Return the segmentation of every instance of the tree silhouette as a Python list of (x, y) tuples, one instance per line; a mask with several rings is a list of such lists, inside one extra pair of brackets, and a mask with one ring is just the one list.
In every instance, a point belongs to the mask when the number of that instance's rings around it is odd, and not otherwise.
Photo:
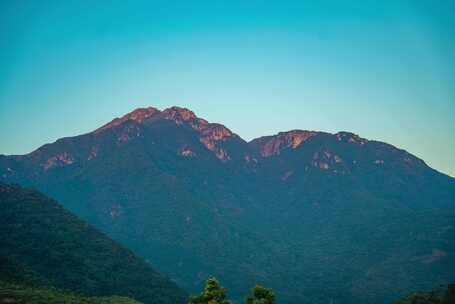
[(195, 296), (191, 296), (189, 300), (189, 304), (230, 304), (231, 302), (226, 299), (226, 290), (222, 287), (220, 285), (218, 281), (215, 277), (210, 277), (207, 281), (203, 292), (199, 295)]
[(275, 301), (275, 297), (273, 292), (272, 289), (266, 288), (262, 286), (258, 285), (256, 285), (251, 291), (249, 296), (247, 297), (246, 302), (248, 304), (273, 304)]

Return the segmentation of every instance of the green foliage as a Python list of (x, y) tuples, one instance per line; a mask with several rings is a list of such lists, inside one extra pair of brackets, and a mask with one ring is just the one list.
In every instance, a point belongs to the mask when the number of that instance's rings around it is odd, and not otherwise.
[(256, 285), (251, 291), (250, 295), (247, 297), (246, 302), (248, 304), (274, 304), (275, 302), (275, 297), (273, 292), (272, 289), (266, 288), (262, 286), (258, 285)]
[(228, 304), (231, 302), (226, 299), (226, 290), (220, 286), (218, 280), (214, 277), (210, 277), (207, 281), (204, 290), (200, 295), (196, 296), (192, 296), (189, 301), (189, 304)]
[(450, 284), (445, 288), (440, 288), (428, 291), (423, 291), (417, 292), (411, 295), (397, 301), (393, 304), (451, 304), (455, 303), (455, 284)]
[(148, 304), (160, 303), (169, 304), (184, 303), (187, 297), (186, 293), (169, 280), (156, 272), (146, 262), (63, 208), (56, 202), (35, 191), (0, 183), (0, 262), (0, 280), (34, 287), (53, 286), (59, 289), (92, 296), (105, 296), (118, 295), (133, 298)]
[(141, 303), (126, 297), (110, 296), (112, 297), (87, 297), (63, 291), (53, 288), (45, 288), (29, 287), (7, 283), (0, 281), (0, 303), (29, 304), (139, 304)]

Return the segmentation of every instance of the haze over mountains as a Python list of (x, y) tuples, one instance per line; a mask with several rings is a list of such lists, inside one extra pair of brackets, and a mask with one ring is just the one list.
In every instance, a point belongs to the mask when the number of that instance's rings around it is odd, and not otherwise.
[(208, 275), (216, 275), (226, 286), (234, 298), (238, 299), (254, 284), (261, 283), (275, 289), (280, 303), (385, 303), (420, 288), (428, 288), (455, 280), (455, 180), (428, 167), (425, 162), (409, 153), (385, 143), (365, 139), (346, 131), (333, 134), (313, 131), (294, 130), (260, 138), (247, 142), (221, 124), (207, 122), (187, 109), (174, 107), (161, 111), (151, 107), (133, 111), (87, 134), (65, 138), (43, 146), (29, 154), (18, 156), (0, 156), (0, 180), (35, 187), (61, 202), (64, 206), (151, 262), (159, 271), (171, 277), (189, 291), (198, 291)]

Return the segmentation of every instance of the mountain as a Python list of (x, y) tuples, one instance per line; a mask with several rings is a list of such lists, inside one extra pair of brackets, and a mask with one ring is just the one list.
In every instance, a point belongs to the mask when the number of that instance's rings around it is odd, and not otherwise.
[(141, 303), (126, 297), (111, 296), (109, 297), (87, 297), (68, 292), (63, 291), (53, 288), (24, 286), (6, 283), (0, 281), (0, 303), (15, 304), (23, 303), (32, 304), (82, 304), (80, 303), (89, 304), (141, 304)]
[(394, 302), (394, 304), (448, 304), (455, 303), (455, 284), (450, 284), (447, 286), (442, 287), (444, 288), (439, 288), (428, 291), (421, 291), (413, 293), (413, 294)]
[(220, 279), (235, 299), (239, 299), (256, 283), (272, 287), (283, 303), (379, 303), (390, 302), (416, 289), (423, 289), (455, 280), (455, 180), (430, 168), (420, 159), (405, 151), (385, 143), (366, 139), (348, 132), (332, 134), (314, 131), (294, 130), (260, 138), (247, 142), (223, 125), (208, 122), (187, 109), (174, 107), (161, 111), (151, 107), (136, 110), (87, 134), (61, 139), (43, 146), (29, 154), (18, 156), (0, 156), (0, 179), (32, 186), (57, 199), (67, 208), (154, 264), (160, 272), (167, 274), (188, 290), (198, 292), (207, 276), (214, 275)]
[[(185, 303), (186, 294), (173, 283), (150, 268), (146, 262), (66, 210), (55, 201), (36, 191), (17, 186), (0, 183), (0, 241), (0, 281), (5, 282), (1, 284), (0, 294), (15, 298), (27, 297), (44, 298), (48, 296), (59, 301), (62, 296), (72, 299), (72, 292), (92, 296), (110, 296), (115, 295), (131, 297), (145, 303)], [(112, 298), (89, 298), (90, 301), (103, 303)], [(50, 287), (55, 287), (64, 291), (54, 292)], [(14, 288), (15, 283), (26, 287)], [(125, 299), (125, 303), (134, 301)]]

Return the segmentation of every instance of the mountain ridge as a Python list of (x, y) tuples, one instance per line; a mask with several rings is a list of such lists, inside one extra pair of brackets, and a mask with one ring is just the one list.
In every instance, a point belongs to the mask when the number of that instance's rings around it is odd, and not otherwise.
[[(222, 124), (216, 123), (210, 123), (206, 120), (198, 117), (195, 113), (187, 108), (175, 106), (161, 110), (149, 105), (149, 107), (137, 108), (120, 117), (116, 118), (96, 129), (85, 134), (61, 138), (52, 143), (45, 144), (31, 152), (21, 155), (8, 155), (0, 154), (0, 157), (12, 157), (20, 160), (26, 157), (33, 157), (40, 154), (41, 150), (45, 149), (49, 146), (81, 137), (95, 137), (101, 133), (110, 130), (123, 126), (128, 125), (125, 131), (118, 136), (118, 141), (127, 141), (134, 137), (137, 137), (141, 135), (136, 124), (141, 125), (147, 123), (147, 120), (165, 119), (172, 121), (178, 125), (185, 124), (200, 133), (199, 141), (209, 150), (213, 152), (217, 158), (225, 162), (230, 161), (230, 156), (224, 148), (218, 147), (218, 143), (232, 138), (237, 144), (244, 145), (247, 151), (240, 157), (248, 162), (256, 157), (266, 158), (281, 153), (281, 150), (289, 149), (296, 149), (308, 139), (315, 136), (322, 135), (334, 136), (340, 141), (346, 141), (350, 143), (363, 145), (368, 142), (385, 143), (378, 141), (365, 139), (354, 133), (343, 131), (332, 133), (320, 131), (313, 131), (298, 129), (286, 131), (281, 131), (275, 134), (262, 136), (246, 141)], [(43, 164), (43, 168), (47, 169), (57, 162), (63, 165), (67, 165), (71, 164), (76, 160), (70, 155), (67, 154), (58, 155), (48, 164)], [(183, 156), (194, 157), (195, 153), (189, 149), (182, 147), (179, 152)], [(97, 156), (97, 151), (96, 147), (92, 147), (87, 159), (90, 159)], [(393, 148), (407, 153), (424, 164), (427, 165), (423, 160), (409, 153), (405, 150), (386, 144)]]
[[(159, 271), (175, 279), (179, 285), (190, 291), (198, 291), (207, 276), (214, 275), (224, 282), (235, 298), (239, 299), (256, 282), (271, 287), (288, 303), (327, 303), (332, 298), (340, 298), (335, 304), (345, 304), (354, 301), (374, 304), (390, 301), (416, 288), (425, 288), (454, 279), (455, 267), (450, 257), (455, 254), (452, 225), (455, 201), (455, 179), (439, 173), (411, 154), (386, 143), (366, 139), (349, 132), (332, 133), (298, 130), (293, 130), (247, 142), (222, 125), (208, 122), (187, 109), (172, 108), (158, 112), (152, 109), (126, 114), (129, 119), (112, 120), (110, 127), (98, 132), (58, 140), (53, 144), (44, 145), (32, 154), (16, 157), (0, 156), (0, 180), (32, 186), (61, 201), (65, 207), (146, 259), (153, 261)], [(400, 283), (389, 275), (399, 269)]]
[(185, 303), (186, 293), (170, 280), (154, 271), (149, 264), (99, 231), (70, 213), (55, 201), (32, 189), (8, 184), (0, 183), (0, 213), (3, 219), (0, 224), (0, 237), (2, 245), (0, 251), (0, 281), (34, 287), (47, 288), (56, 287), (63, 290), (91, 296), (108, 296), (119, 295), (131, 297), (146, 303)]

